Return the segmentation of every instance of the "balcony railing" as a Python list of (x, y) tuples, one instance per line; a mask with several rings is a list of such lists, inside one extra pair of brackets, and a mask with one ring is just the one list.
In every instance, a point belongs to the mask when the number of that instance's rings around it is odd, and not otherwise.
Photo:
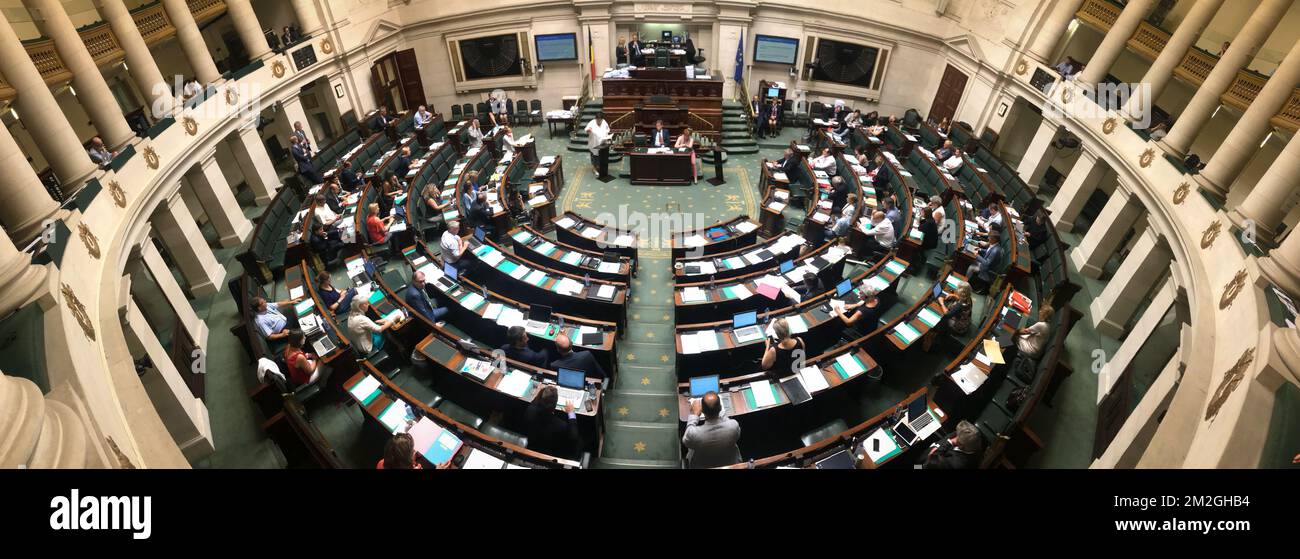
[[(1241, 70), (1220, 100), (1224, 104), (1240, 110), (1247, 109), (1262, 89), (1268, 78), (1252, 71)], [(1201, 86), (1219, 60), (1217, 56), (1193, 46), (1183, 57), (1175, 71), (1175, 76), (1195, 87)], [(1105, 33), (1109, 31), (1124, 7), (1108, 0), (1085, 0), (1075, 15), (1079, 22)], [(1144, 21), (1127, 43), (1127, 47), (1140, 56), (1152, 61), (1164, 50), (1170, 38), (1169, 33)], [(1300, 88), (1297, 88), (1281, 111), (1272, 120), (1274, 125), (1292, 132), (1300, 128)]]
[[(125, 58), (125, 54), (110, 25), (103, 21), (77, 30), (97, 66), (113, 65)], [(52, 86), (59, 85), (71, 80), (71, 74), (59, 55), (51, 39), (43, 37), (24, 42), (24, 46), (46, 83)], [(174, 35), (175, 30), (160, 1), (133, 10), (132, 16), (146, 43), (151, 46)], [(187, 0), (191, 12), (196, 20), (206, 20), (224, 13), (226, 9), (225, 0)], [(17, 93), (6, 80), (0, 78), (0, 100), (13, 99)]]

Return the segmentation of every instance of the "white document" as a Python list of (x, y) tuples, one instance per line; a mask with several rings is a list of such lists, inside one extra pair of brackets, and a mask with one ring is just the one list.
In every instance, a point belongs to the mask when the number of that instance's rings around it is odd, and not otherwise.
[(409, 406), (404, 402), (399, 400), (390, 405), (379, 418), (380, 422), (386, 426), (390, 432), (396, 432), (404, 428), (407, 420)]
[(750, 232), (758, 228), (758, 225), (750, 221), (743, 221), (736, 224), (735, 229), (741, 234), (745, 234)]
[(539, 270), (534, 270), (523, 279), (527, 282), (534, 285), (544, 283), (548, 276), (546, 273)]
[(519, 265), (511, 272), (509, 274), (512, 278), (517, 279), (522, 279), (532, 271), (531, 269), (523, 265)]
[(471, 293), (462, 300), (462, 304), (469, 309), (475, 309), (485, 300), (480, 293)]
[(368, 375), (351, 388), (349, 392), (358, 400), (362, 400), (371, 395), (374, 391), (380, 387), (381, 383), (372, 376)]
[(792, 316), (786, 317), (786, 320), (792, 335), (795, 335), (803, 333), (807, 331), (808, 327), (801, 315)]
[(501, 311), (496, 320), (497, 324), (507, 328), (518, 325), (522, 326), (526, 321), (524, 314), (520, 310), (510, 307), (506, 307)]
[(305, 293), (305, 289), (301, 286), (290, 288), (289, 293), (290, 299), (297, 299), (303, 297)]
[(573, 219), (568, 217), (564, 217), (557, 221), (556, 222), (556, 226), (566, 229), (570, 228), (575, 223)]
[(707, 297), (706, 293), (701, 289), (697, 287), (687, 287), (682, 292), (682, 300), (687, 303), (700, 302), (705, 301)]
[(799, 371), (799, 377), (802, 384), (810, 395), (818, 391), (829, 388), (829, 384), (826, 380), (824, 375), (818, 367), (805, 367)]
[(971, 394), (981, 387), (987, 377), (980, 369), (971, 363), (963, 364), (953, 375), (953, 378), (956, 383), (963, 391), (967, 395)]
[[(864, 449), (868, 457), (873, 463), (877, 463), (898, 448), (897, 443), (888, 434), (884, 429), (878, 427), (864, 442)], [(879, 451), (873, 450), (874, 445), (873, 441), (878, 441)]]
[(753, 251), (742, 256), (745, 261), (752, 265), (756, 265), (764, 260), (762, 256), (760, 256), (761, 250), (759, 251)]
[(522, 398), (530, 387), (532, 379), (531, 375), (517, 370), (512, 370), (506, 374), (498, 384), (496, 388), (501, 392)]
[(683, 244), (688, 247), (698, 247), (703, 246), (707, 244), (707, 240), (702, 236), (697, 234), (684, 238)]
[(602, 273), (617, 273), (621, 268), (621, 262), (601, 262), (598, 267), (598, 271)]
[(600, 286), (597, 290), (597, 297), (605, 299), (613, 299), (616, 291), (616, 286), (605, 284)]
[(696, 274), (715, 274), (717, 270), (713, 263), (710, 261), (698, 261), (699, 270)]
[(485, 309), (483, 317), (486, 319), (495, 321), (505, 307), (503, 305), (496, 303), (489, 303), (486, 309)]
[(731, 292), (740, 300), (744, 300), (754, 295), (744, 284), (738, 284), (731, 287)]
[(745, 266), (745, 262), (739, 257), (730, 257), (723, 261), (730, 269), (736, 269), (741, 268)]
[(866, 371), (854, 358), (853, 354), (845, 354), (836, 358), (836, 363), (838, 363), (847, 375), (851, 377)]
[(719, 348), (718, 337), (715, 331), (710, 330), (708, 331), (702, 331), (695, 334), (698, 346), (700, 351), (715, 351)]
[(472, 449), (470, 454), (460, 469), (502, 469), (505, 465), (504, 461), (494, 456), (476, 449)]
[(494, 249), (489, 251), (479, 258), (485, 263), (490, 266), (495, 266), (504, 259), (504, 254), (500, 251)]
[(613, 242), (614, 245), (621, 246), (625, 247), (630, 246), (634, 243), (634, 236), (626, 234), (622, 234), (615, 238)]
[(694, 333), (690, 333), (686, 334), (682, 334), (680, 338), (683, 354), (691, 355), (700, 353), (699, 341)]
[(555, 291), (564, 295), (572, 295), (580, 292), (584, 288), (583, 284), (567, 277), (562, 277), (555, 288)]
[(761, 408), (774, 405), (777, 403), (771, 387), (770, 381), (766, 380), (752, 382), (750, 386), (753, 393), (755, 402), (757, 407)]

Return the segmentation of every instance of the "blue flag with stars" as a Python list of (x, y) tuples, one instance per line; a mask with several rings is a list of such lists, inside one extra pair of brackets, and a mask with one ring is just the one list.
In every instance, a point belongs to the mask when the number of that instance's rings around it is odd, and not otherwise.
[(743, 60), (744, 44), (744, 37), (742, 35), (738, 44), (736, 55), (734, 76), (733, 77), (735, 81), (740, 82), (743, 78), (744, 64)]

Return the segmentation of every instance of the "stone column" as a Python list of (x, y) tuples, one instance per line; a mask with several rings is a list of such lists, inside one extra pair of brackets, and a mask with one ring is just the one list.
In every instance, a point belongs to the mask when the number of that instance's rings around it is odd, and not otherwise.
[(220, 73), (217, 68), (210, 52), (189, 8), (187, 0), (162, 0), (163, 5), (176, 30), (176, 38), (192, 68), (198, 81), (202, 84), (210, 84), (220, 79)]
[(322, 26), (320, 18), (317, 11), (316, 3), (312, 0), (292, 0), (292, 5), (297, 21), (298, 26), (304, 36), (313, 36), (322, 30)]
[(220, 237), (220, 244), (224, 247), (238, 246), (246, 240), (253, 227), (249, 220), (245, 217), (226, 178), (216, 163), (215, 150), (203, 157), (200, 162), (189, 170), (185, 176), (217, 233)]
[(1075, 218), (1077, 219), (1088, 199), (1097, 188), (1099, 183), (1107, 174), (1109, 167), (1084, 148), (1048, 208), (1058, 230), (1065, 232), (1073, 230)]
[(285, 118), (285, 126), (291, 135), (294, 131), (294, 124), (300, 122), (302, 123), (304, 131), (310, 139), (313, 152), (318, 149), (318, 138), (314, 133), (307, 115), (301, 104), (301, 98), (296, 92), (280, 102), (281, 113)]
[(1120, 187), (1115, 189), (1103, 209), (1075, 249), (1070, 252), (1070, 258), (1075, 267), (1082, 275), (1096, 279), (1102, 276), (1104, 266), (1119, 247), (1121, 241), (1143, 213), (1143, 206)]
[[(1128, 369), (1163, 317), (1177, 301), (1177, 290), (1173, 281), (1166, 281), (1152, 296), (1148, 305), (1142, 316), (1114, 354), (1107, 361), (1098, 375), (1097, 400), (1099, 402), (1111, 391), (1115, 383), (1121, 378), (1124, 371)], [(1158, 280), (1158, 275), (1141, 286), (1139, 298), (1146, 296), (1152, 282)], [(1168, 270), (1169, 260), (1163, 260), (1163, 268)], [(1131, 314), (1132, 306), (1141, 301), (1133, 300), (1128, 310)], [(1118, 284), (1112, 282), (1107, 286), (1107, 290)], [(1118, 337), (1112, 333), (1107, 336)], [(1097, 301), (1092, 306), (1096, 307)]]
[(123, 111), (113, 95), (97, 65), (91, 56), (86, 45), (65, 10), (60, 0), (22, 0), (43, 34), (51, 39), (64, 65), (72, 74), (72, 82), (78, 101), (82, 104), (104, 142), (111, 149), (117, 149), (129, 142), (135, 136), (123, 116)]
[[(1237, 208), (1228, 212), (1228, 219), (1238, 227), (1244, 229), (1253, 227), (1257, 238), (1269, 244), (1273, 239), (1274, 233), (1285, 216), (1285, 203), (1300, 182), (1300, 141), (1294, 135), (1253, 189)], [(1297, 236), (1294, 232), (1286, 240)], [(1221, 149), (1227, 148), (1226, 143)]]
[[(148, 357), (152, 364), (140, 379), (159, 417), (186, 458), (192, 461), (210, 455), (214, 450), (207, 408), (203, 401), (193, 395), (167, 351), (161, 344), (131, 296), (127, 297), (119, 312), (124, 334), (133, 359)], [(129, 284), (130, 276), (124, 276), (122, 282)]]
[(80, 188), (82, 182), (97, 169), (87, 155), (81, 141), (65, 117), (56, 100), (6, 18), (0, 16), (0, 73), (11, 86), (20, 93), (15, 102), (17, 112), (43, 155), (64, 185), (65, 192), (71, 194)]
[(1042, 63), (1051, 65), (1055, 62), (1051, 58), (1079, 8), (1084, 0), (1057, 0), (1043, 20), (1038, 29), (1026, 52), (1032, 58)]
[(148, 273), (172, 308), (189, 337), (198, 347), (206, 348), (209, 330), (204, 321), (199, 318), (178, 282), (151, 240), (146, 240), (133, 249), (133, 258), (130, 265)]
[(48, 267), (44, 265), (32, 265), (30, 255), (19, 251), (7, 235), (0, 231), (0, 286), (5, 286), (0, 292), (0, 316), (5, 316), (31, 302), (42, 295), (45, 291)]
[[(40, 232), (43, 222), (48, 219), (56, 219), (60, 212), (59, 204), (50, 196), (6, 126), (0, 125), (0, 167), (6, 170), (0, 177), (0, 221), (15, 239), (21, 243), (31, 240)], [(5, 252), (0, 248), (0, 259), (4, 258)], [(6, 236), (6, 244), (13, 245)], [(8, 285), (1, 281), (0, 285)]]
[(1249, 19), (1233, 39), (1229, 48), (1212, 69), (1205, 80), (1197, 89), (1192, 99), (1178, 116), (1168, 135), (1157, 144), (1167, 152), (1181, 157), (1185, 155), (1204, 125), (1211, 117), (1220, 104), (1220, 98), (1228, 89), (1239, 71), (1252, 61), (1257, 50), (1269, 36), (1292, 4), (1293, 0), (1262, 0)]
[(1147, 16), (1156, 0), (1129, 0), (1093, 55), (1077, 78), (1078, 82), (1091, 85), (1103, 81), (1111, 67), (1123, 52), (1128, 41), (1136, 31), (1142, 20)]
[[(1225, 200), (1231, 185), (1259, 148), (1262, 141), (1272, 130), (1271, 120), (1284, 106), (1300, 82), (1300, 42), (1296, 42), (1283, 60), (1214, 154), (1203, 171), (1194, 177), (1197, 183), (1221, 200)], [(1261, 184), (1270, 178), (1271, 170), (1260, 182)], [(1296, 175), (1290, 173), (1289, 178), (1295, 179)]]
[(107, 21), (124, 52), (130, 75), (150, 105), (149, 110), (154, 118), (161, 118), (169, 114), (176, 104), (170, 87), (160, 71), (132, 16), (122, 0), (97, 0), (96, 4), (102, 17)]
[(226, 0), (227, 10), (249, 55), (250, 60), (258, 60), (271, 52), (269, 45), (257, 16), (251, 5), (251, 0)]
[(66, 468), (77, 469), (91, 466), (88, 437), (81, 419), (71, 407), (59, 401), (45, 398), (36, 384), (26, 379), (0, 374), (0, 468)]
[(1300, 234), (1293, 232), (1282, 241), (1280, 245), (1269, 252), (1268, 256), (1258, 260), (1259, 266), (1263, 276), (1293, 297), (1300, 297)]
[(1058, 125), (1046, 119), (1042, 119), (1025, 154), (1017, 168), (1017, 172), (1024, 182), (1036, 189), (1039, 183), (1055, 158), (1056, 152), (1052, 145), (1058, 130)]
[(197, 226), (186, 204), (179, 195), (174, 195), (170, 200), (160, 205), (150, 219), (155, 231), (155, 236), (164, 244), (189, 286), (191, 293), (196, 296), (211, 295), (224, 287), (225, 269), (218, 261)]
[(1150, 227), (1138, 236), (1137, 242), (1099, 296), (1093, 300), (1090, 306), (1093, 323), (1098, 332), (1116, 339), (1122, 339), (1125, 326), (1148, 293), (1149, 289), (1169, 267), (1172, 261), (1172, 254), (1161, 238)]
[(257, 205), (268, 204), (282, 184), (259, 134), (255, 128), (240, 128), (228, 142), (246, 182), (255, 194)]
[(1141, 80), (1146, 87), (1135, 90), (1129, 101), (1122, 110), (1123, 114), (1134, 120), (1141, 120), (1139, 113), (1147, 113), (1156, 102), (1189, 49), (1194, 46), (1197, 40), (1223, 4), (1224, 0), (1197, 0), (1192, 6), (1152, 65)]

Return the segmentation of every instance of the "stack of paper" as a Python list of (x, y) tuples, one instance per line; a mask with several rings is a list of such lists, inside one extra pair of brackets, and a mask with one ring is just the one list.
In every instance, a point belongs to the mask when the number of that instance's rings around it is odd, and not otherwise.
[(741, 234), (745, 234), (757, 229), (758, 225), (750, 221), (743, 221), (736, 224), (735, 229)]
[(555, 291), (563, 295), (573, 295), (582, 291), (584, 287), (583, 284), (567, 277), (562, 277), (555, 287)]
[(776, 398), (769, 380), (762, 380), (756, 381), (750, 384), (751, 389), (754, 397), (755, 403), (758, 408), (761, 408), (777, 404)]
[(289, 294), (291, 299), (298, 299), (304, 296), (305, 291), (303, 286), (297, 286), (289, 289)]
[(470, 310), (475, 310), (486, 301), (480, 293), (471, 293), (461, 300), (461, 302), (464, 307)]
[(460, 469), (501, 469), (505, 466), (505, 462), (501, 459), (477, 449), (473, 449)]
[(805, 367), (799, 371), (799, 378), (806, 390), (811, 394), (829, 388), (829, 385), (820, 369), (816, 367)]
[(498, 325), (508, 328), (513, 326), (526, 324), (526, 320), (524, 314), (518, 309), (511, 307), (504, 307), (501, 311), (496, 319)]
[(605, 284), (600, 286), (597, 290), (596, 296), (603, 299), (607, 299), (612, 300), (615, 294), (616, 289), (614, 285)]
[(614, 239), (613, 244), (617, 246), (627, 247), (633, 245), (635, 241), (633, 236), (628, 234), (621, 234)]
[(378, 393), (380, 388), (381, 384), (377, 379), (371, 376), (367, 375), (349, 390), (350, 394), (364, 405), (370, 401), (374, 395)]
[(556, 221), (556, 226), (567, 229), (571, 227), (575, 222), (573, 219), (566, 216)]
[(599, 227), (589, 227), (582, 231), (581, 235), (586, 238), (594, 238), (600, 235), (602, 231)]
[(707, 294), (701, 289), (697, 287), (687, 287), (682, 292), (682, 300), (686, 303), (701, 302), (707, 300)]
[(531, 388), (532, 382), (532, 376), (519, 370), (512, 370), (503, 377), (496, 387), (501, 392), (518, 397), (522, 397), (527, 394)]
[(683, 244), (688, 247), (698, 247), (703, 246), (707, 244), (707, 240), (702, 236), (697, 234), (687, 237), (683, 240)]
[(479, 258), (486, 264), (490, 266), (495, 266), (504, 259), (504, 254), (500, 251), (488, 247), (490, 250), (484, 252)]
[(621, 268), (621, 262), (606, 262), (602, 261), (598, 267), (598, 271), (602, 273), (617, 273)]
[(532, 272), (532, 269), (522, 265), (518, 265), (508, 273), (512, 278), (517, 279), (523, 279), (527, 275)]
[(835, 361), (849, 378), (865, 371), (865, 369), (855, 356), (852, 354), (845, 354), (836, 358)]

